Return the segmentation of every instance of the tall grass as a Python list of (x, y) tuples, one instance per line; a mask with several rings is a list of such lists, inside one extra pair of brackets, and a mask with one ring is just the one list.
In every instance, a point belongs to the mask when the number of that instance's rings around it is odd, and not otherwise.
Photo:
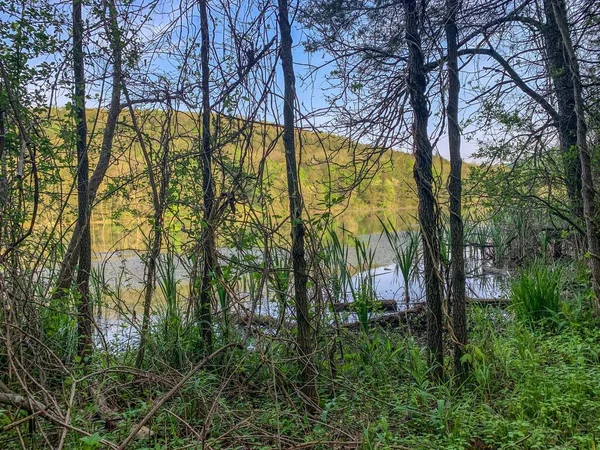
[(332, 297), (337, 301), (345, 297), (348, 285), (351, 279), (351, 274), (348, 267), (349, 248), (344, 242), (344, 236), (341, 240), (335, 231), (330, 230), (329, 235), (329, 241), (327, 246), (325, 262), (330, 272), (330, 281), (332, 293)]
[(326, 251), (327, 255), (324, 261), (326, 266), (331, 273), (329, 277), (334, 301), (352, 299), (354, 310), (359, 321), (361, 330), (367, 332), (370, 316), (373, 310), (375, 295), (372, 270), (375, 256), (374, 252), (370, 247), (370, 241), (363, 241), (352, 235), (348, 237), (354, 247), (356, 256), (356, 264), (353, 268), (349, 263), (350, 252), (344, 235), (340, 238), (334, 230), (329, 231), (329, 240)]
[(354, 301), (355, 311), (362, 329), (365, 333), (368, 332), (369, 320), (373, 307), (375, 296), (372, 271), (374, 260), (374, 252), (370, 247), (370, 241), (365, 242), (354, 236), (354, 241), (356, 252), (357, 264), (356, 268), (357, 272), (355, 276), (356, 284), (351, 280), (349, 284)]
[(76, 354), (78, 336), (77, 335), (77, 327), (76, 316), (74, 312), (78, 293), (74, 290), (73, 295), (74, 302), (67, 302), (56, 300), (52, 300), (43, 308), (39, 308), (39, 316), (44, 335), (44, 343), (60, 357), (67, 361), (72, 361)]
[(291, 285), (291, 260), (289, 252), (276, 248), (269, 253), (270, 265), (270, 269), (268, 275), (270, 284), (281, 311), (284, 311), (287, 307), (288, 297)]
[(563, 285), (563, 275), (562, 271), (559, 267), (546, 265), (539, 262), (535, 262), (530, 266), (521, 272), (511, 285), (511, 299), (516, 316), (521, 320), (532, 325), (545, 319), (554, 317), (560, 310), (562, 289)]
[(394, 254), (394, 259), (398, 273), (402, 275), (404, 286), (404, 299), (407, 310), (410, 304), (410, 280), (414, 275), (417, 269), (419, 254), (419, 236), (418, 231), (410, 229), (400, 234), (389, 218), (387, 224), (380, 219), (384, 234), (390, 245)]
[(192, 352), (195, 343), (200, 337), (195, 331), (194, 325), (187, 320), (186, 307), (179, 301), (178, 284), (175, 273), (175, 254), (169, 250), (157, 260), (157, 283), (164, 302), (157, 302), (157, 311), (150, 330), (150, 341), (155, 350), (154, 355), (156, 360), (178, 369), (184, 368), (190, 364), (189, 357)]

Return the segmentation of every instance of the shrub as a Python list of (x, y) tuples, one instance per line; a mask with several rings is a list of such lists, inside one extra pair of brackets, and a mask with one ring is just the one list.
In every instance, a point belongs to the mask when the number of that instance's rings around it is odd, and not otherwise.
[(562, 271), (558, 267), (545, 265), (540, 263), (535, 263), (521, 272), (517, 278), (513, 281), (511, 288), (511, 299), (517, 318), (531, 324), (540, 322), (545, 319), (552, 318), (560, 311), (562, 287), (563, 283)]

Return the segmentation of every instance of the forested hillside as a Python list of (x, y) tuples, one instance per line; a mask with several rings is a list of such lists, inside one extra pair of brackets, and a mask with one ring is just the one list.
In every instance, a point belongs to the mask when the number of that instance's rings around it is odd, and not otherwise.
[[(334, 214), (346, 208), (365, 211), (416, 209), (418, 199), (413, 174), (414, 157), (405, 151), (368, 147), (337, 135), (297, 129), (300, 165), (299, 174), (306, 206), (316, 215), (330, 210)], [(257, 201), (258, 183), (273, 199), (274, 212), (285, 217), (286, 201), (285, 195), (286, 183), (285, 159), (280, 125), (256, 122), (250, 125), (239, 119), (215, 116), (212, 120), (215, 125), (225, 128), (221, 157), (234, 167), (243, 171), (244, 191), (234, 203), (243, 208), (246, 202)], [(120, 214), (123, 219), (131, 219), (137, 215), (129, 210), (132, 200), (142, 215), (151, 210), (150, 188), (144, 175), (147, 165), (135, 134), (127, 124), (128, 114), (121, 112), (114, 145), (114, 157), (106, 173), (107, 182), (99, 191), (102, 199), (96, 208), (94, 220), (104, 220), (115, 214)], [(174, 174), (182, 188), (193, 189), (194, 173), (197, 169), (198, 139), (200, 128), (198, 114), (177, 112), (170, 117), (173, 125), (171, 159), (175, 161), (185, 161), (186, 169)], [(61, 182), (53, 186), (50, 172), (42, 180), (49, 179), (48, 190), (56, 192), (53, 201), (64, 202), (71, 186), (76, 167), (65, 133), (73, 124), (65, 109), (53, 110), (48, 125), (48, 135), (56, 151), (55, 156), (63, 160), (64, 165), (60, 172)], [(87, 121), (94, 124), (95, 132), (90, 149), (90, 164), (95, 165), (98, 161), (101, 138), (106, 125), (106, 110), (86, 110)], [(158, 142), (165, 117), (162, 112), (138, 110), (136, 114), (149, 141)], [(448, 160), (435, 156), (434, 169), (440, 186), (448, 176), (449, 168)], [(153, 146), (149, 152), (152, 170), (158, 170), (157, 151)], [(230, 180), (220, 179), (220, 191), (231, 190)], [(225, 134), (239, 133), (244, 126), (243, 137), (227, 138)], [(70, 203), (75, 206), (77, 197), (72, 194)], [(468, 172), (470, 166), (465, 165), (464, 174)]]

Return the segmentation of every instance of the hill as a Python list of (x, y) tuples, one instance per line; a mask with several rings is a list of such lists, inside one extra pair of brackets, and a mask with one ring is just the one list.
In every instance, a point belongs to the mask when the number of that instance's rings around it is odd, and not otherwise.
[[(169, 122), (163, 111), (136, 110), (136, 114), (142, 130), (148, 159), (144, 155), (128, 113), (122, 112), (115, 138), (110, 166), (100, 190), (93, 220), (97, 223), (139, 221), (150, 214), (152, 204), (147, 173), (148, 161), (156, 178), (160, 179), (160, 167), (165, 146), (168, 140), (168, 164), (170, 176), (170, 214), (190, 218), (201, 197), (199, 141), (200, 133), (198, 115), (185, 112), (173, 112)], [(417, 204), (412, 168), (415, 160), (411, 154), (393, 150), (372, 149), (339, 136), (305, 130), (297, 130), (297, 150), (300, 161), (299, 176), (307, 209), (312, 212), (339, 211), (345, 208), (364, 211), (414, 209)], [(213, 143), (215, 150), (214, 170), (218, 197), (227, 199), (236, 212), (254, 208), (279, 220), (287, 215), (287, 201), (285, 159), (280, 127), (274, 124), (244, 121), (240, 119), (213, 116), (213, 130), (219, 130)], [(75, 194), (69, 195), (74, 183), (76, 161), (72, 143), (71, 122), (65, 109), (54, 110), (48, 132), (56, 150), (55, 157), (64, 162), (59, 176), (48, 177), (47, 202), (67, 201), (75, 207)], [(90, 135), (90, 169), (94, 168), (98, 157), (106, 116), (104, 110), (87, 110)], [(441, 157), (435, 157), (435, 170), (439, 177), (440, 197), (445, 197), (445, 178), (449, 171), (449, 163)], [(56, 204), (47, 210), (49, 220), (56, 210)]]

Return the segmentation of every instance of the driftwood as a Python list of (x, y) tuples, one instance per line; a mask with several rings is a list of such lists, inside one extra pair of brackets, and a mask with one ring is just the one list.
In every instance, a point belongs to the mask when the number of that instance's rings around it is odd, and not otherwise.
[[(423, 303), (419, 303), (412, 307), (412, 308), (402, 311), (370, 318), (369, 323), (369, 327), (378, 327), (376, 326), (396, 328), (401, 326), (409, 321), (411, 321), (420, 316), (425, 310)], [(353, 322), (342, 325), (343, 327), (354, 331), (359, 329), (361, 325), (359, 322)]]
[(494, 267), (484, 265), (481, 269), (482, 269), (482, 273), (490, 275), (507, 276), (509, 275), (509, 271), (506, 269), (502, 269)]
[[(425, 303), (417, 303), (409, 309), (401, 311), (397, 311), (397, 300), (381, 300), (375, 302), (372, 311), (391, 313), (376, 316), (369, 319), (369, 326), (398, 327), (406, 323), (408, 319), (416, 317), (425, 311)], [(252, 314), (248, 311), (244, 311), (233, 315), (233, 319), (238, 325), (254, 327), (275, 328), (281, 326), (280, 319), (266, 315)], [(470, 297), (466, 299), (469, 304), (484, 305), (500, 307), (506, 306), (510, 304), (510, 299), (506, 298), (478, 298)], [(347, 303), (336, 303), (332, 305), (335, 312), (349, 312), (354, 311), (355, 302), (349, 302)], [(360, 326), (359, 322), (352, 322), (341, 325), (343, 327), (352, 330), (357, 330)], [(295, 321), (284, 321), (285, 326), (295, 326)]]
[[(372, 302), (371, 301), (370, 310), (388, 312), (397, 312), (397, 300), (377, 300)], [(355, 311), (356, 302), (349, 302), (345, 303), (334, 303), (333, 308), (334, 312)]]

